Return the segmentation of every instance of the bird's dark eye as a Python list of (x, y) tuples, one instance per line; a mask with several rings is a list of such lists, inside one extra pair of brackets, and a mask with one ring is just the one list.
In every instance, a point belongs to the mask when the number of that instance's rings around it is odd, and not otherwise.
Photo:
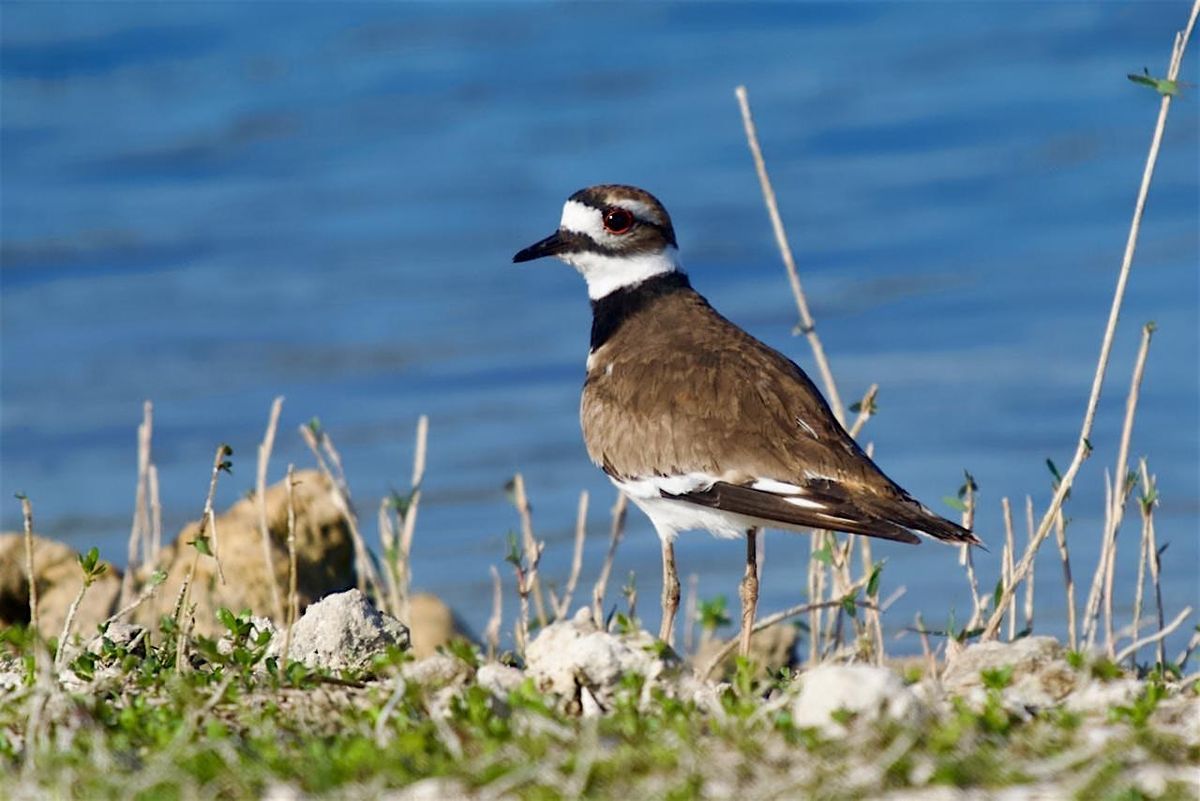
[(632, 213), (624, 208), (618, 207), (611, 207), (606, 209), (603, 215), (603, 223), (605, 228), (609, 233), (619, 235), (628, 232), (632, 227), (635, 221)]

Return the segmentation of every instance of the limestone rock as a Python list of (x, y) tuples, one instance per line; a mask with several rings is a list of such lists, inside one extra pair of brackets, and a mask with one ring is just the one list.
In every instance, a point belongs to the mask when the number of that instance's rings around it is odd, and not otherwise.
[[(311, 605), (292, 628), (289, 658), (314, 667), (323, 667), (332, 670), (361, 668), (367, 666), (373, 657), (384, 652), (388, 646), (409, 648), (409, 631), (400, 622), (378, 611), (360, 590), (354, 589), (328, 596)], [(278, 656), (282, 648), (282, 637), (273, 638), (267, 654)]]
[[(34, 570), (38, 593), (39, 632), (44, 638), (57, 637), (61, 634), (67, 611), (83, 583), (82, 572), (78, 562), (78, 552), (65, 544), (34, 535)], [(29, 594), (23, 533), (0, 533), (0, 626), (29, 622)], [(74, 619), (72, 633), (81, 633), (85, 638), (95, 633), (97, 625), (105, 620), (115, 609), (121, 582), (120, 574), (109, 563), (107, 569), (88, 589)]]
[(1006, 705), (1038, 709), (1052, 706), (1063, 700), (1075, 687), (1080, 676), (1067, 662), (1063, 646), (1050, 636), (1024, 638), (1008, 643), (993, 641), (972, 644), (949, 661), (942, 678), (943, 684), (948, 691), (964, 694), (983, 685), (981, 674), (984, 670), (996, 670), (1011, 666), (1013, 670), (1010, 685), (1002, 691)]
[(626, 673), (637, 673), (649, 679), (647, 686), (678, 664), (675, 659), (657, 654), (655, 638), (645, 631), (620, 636), (598, 629), (594, 624), (589, 610), (584, 608), (572, 619), (551, 624), (541, 631), (526, 649), (526, 672), (543, 691), (551, 691), (570, 699), (577, 699), (580, 687), (587, 687), (597, 702), (607, 708), (617, 685)]
[(505, 697), (520, 686), (525, 677), (521, 670), (498, 662), (489, 662), (479, 667), (476, 674), (476, 681), (482, 687), (497, 696)]
[(438, 688), (453, 684), (468, 677), (470, 672), (469, 666), (461, 660), (444, 653), (436, 653), (428, 657), (405, 664), (401, 669), (401, 673), (405, 679), (428, 689)]
[(792, 717), (796, 726), (818, 728), (828, 736), (844, 736), (849, 728), (833, 716), (840, 711), (854, 713), (854, 723), (871, 723), (882, 719), (897, 720), (911, 719), (921, 714), (921, 708), (914, 694), (895, 673), (885, 668), (863, 665), (840, 665), (831, 664), (814, 667), (801, 675), (799, 692), (792, 703)]
[[(188, 524), (172, 544), (164, 548), (158, 565), (168, 576), (152, 600), (135, 611), (133, 621), (155, 628), (161, 615), (171, 614), (180, 587), (194, 561), (196, 566), (190, 598), (196, 606), (194, 634), (209, 636), (219, 635), (223, 631), (214, 613), (223, 606), (236, 614), (247, 608), (257, 616), (275, 617), (270, 584), (275, 583), (282, 600), (286, 601), (288, 569), (287, 534), (288, 503), (284, 480), (266, 488), (266, 507), (274, 573), (270, 574), (265, 566), (256, 500), (250, 498), (242, 499), (217, 518), (217, 542), (225, 583), (218, 578), (215, 559), (205, 555), (196, 559), (192, 543), (200, 529), (199, 522)], [(320, 472), (309, 470), (295, 473), (294, 502), (296, 516), (297, 594), (301, 610), (323, 595), (344, 590), (354, 584), (352, 541), (329, 480)]]

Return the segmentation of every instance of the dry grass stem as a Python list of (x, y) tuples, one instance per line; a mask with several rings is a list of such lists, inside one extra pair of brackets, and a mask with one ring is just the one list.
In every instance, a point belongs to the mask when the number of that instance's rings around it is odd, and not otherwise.
[[(135, 498), (135, 507), (127, 551), (127, 567), (122, 581), (118, 605), (124, 605), (133, 594), (133, 582), (138, 564), (151, 560), (153, 548), (152, 535), (148, 505), (148, 491), (153, 420), (153, 403), (148, 400), (143, 403), (143, 420), (137, 429), (138, 452), (137, 464), (138, 468)], [(139, 560), (139, 545), (142, 558)]]
[(200, 554), (199, 550), (195, 548), (189, 569), (181, 585), (176, 601), (173, 617), (176, 635), (176, 657), (175, 668), (177, 673), (182, 673), (186, 664), (186, 645), (190, 636), (191, 624), (194, 619), (194, 606), (188, 612), (187, 604), (195, 572)]
[(787, 273), (800, 320), (797, 330), (805, 334), (813, 353), (831, 409), (839, 422), (844, 422), (844, 408), (829, 364), (827, 359), (803, 290), (790, 246), (767, 170), (750, 108), (747, 90), (743, 85), (734, 89), (740, 108), (748, 145), (752, 155), (775, 236)]
[(159, 488), (159, 475), (157, 465), (150, 463), (147, 478), (148, 478), (149, 500), (151, 519), (151, 538), (152, 544), (150, 556), (148, 561), (152, 564), (157, 564), (161, 553), (162, 533), (162, 511)]
[(540, 581), (534, 561), (535, 555), (538, 560), (545, 543), (539, 543), (535, 540), (532, 523), (532, 514), (522, 474), (516, 473), (512, 479), (513, 500), (518, 512), (521, 525), (522, 545), (526, 565), (531, 567), (528, 578), (529, 584), (526, 590), (532, 594), (539, 626), (544, 627), (548, 622), (541, 590)]
[(939, 674), (936, 656), (931, 646), (928, 631), (924, 623), (922, 615), (918, 612), (915, 617), (915, 624), (921, 645), (926, 665), (926, 673), (929, 678), (937, 679)]
[(562, 620), (569, 615), (571, 602), (577, 586), (582, 567), (584, 546), (586, 537), (586, 525), (589, 500), (589, 494), (585, 489), (580, 495), (577, 511), (572, 562), (562, 599), (555, 604), (555, 620)]
[(29, 613), (30, 625), (35, 634), (40, 631), (40, 626), (38, 606), (38, 591), (34, 566), (33, 515), (32, 503), (25, 495), (18, 495), (22, 508), (24, 532), (25, 566), (28, 585)]
[[(981, 594), (973, 559), (972, 547), (965, 544), (959, 547), (959, 562), (965, 569), (972, 600), (972, 615), (967, 628), (974, 629), (981, 625), (985, 611), (985, 600)], [(976, 512), (975, 484), (971, 477), (967, 475), (964, 487), (962, 519), (962, 526), (969, 530), (973, 530)]]
[(628, 498), (618, 490), (616, 499), (611, 511), (611, 521), (609, 544), (601, 570), (593, 589), (592, 599), (593, 617), (594, 622), (597, 627), (604, 627), (604, 619), (603, 604), (617, 549), (623, 537), (628, 506)]
[(503, 607), (501, 578), (498, 569), (493, 565), (489, 565), (489, 570), (491, 575), (493, 587), (492, 602), (492, 611), (485, 628), (485, 641), (488, 647), (488, 660), (494, 660), (499, 652), (499, 638), (502, 621), (502, 611)]
[[(100, 626), (104, 628), (121, 619), (135, 610), (154, 597), (162, 583), (161, 580), (152, 579), (150, 582), (144, 585), (137, 599), (120, 608), (106, 619)], [(155, 578), (160, 579), (165, 578), (165, 573), (161, 573)]]
[(285, 670), (289, 661), (292, 629), (299, 615), (297, 585), (297, 557), (295, 533), (296, 529), (296, 515), (294, 499), (294, 491), (295, 481), (293, 464), (289, 464), (287, 468), (285, 488), (286, 488), (287, 516), (287, 547), (289, 559), (287, 606), (284, 641), (282, 652), (282, 662)]
[(283, 402), (283, 396), (278, 396), (272, 401), (266, 431), (257, 452), (256, 490), (255, 494), (264, 563), (269, 582), (272, 607), (276, 621), (285, 621), (285, 615), (276, 576), (272, 550), (266, 504), (267, 475), (270, 456), (272, 452)]
[(416, 433), (410, 495), (402, 522), (398, 558), (399, 564), (394, 566), (399, 582), (400, 607), (397, 611), (407, 619), (411, 580), (411, 551), (422, 492), (421, 488), (426, 467), (429, 420), (425, 414), (418, 418)]
[(197, 541), (203, 539), (206, 533), (210, 534), (211, 544), (211, 554), (216, 564), (218, 577), (222, 584), (226, 583), (220, 560), (218, 535), (214, 507), (214, 500), (219, 475), (222, 470), (228, 467), (226, 459), (232, 452), (228, 445), (222, 444), (217, 448), (211, 473), (209, 489), (206, 497), (200, 529), (196, 537)]
[(1130, 473), (1128, 462), (1131, 437), (1150, 344), (1156, 326), (1151, 322), (1143, 326), (1141, 339), (1131, 379), (1113, 481), (1114, 493), (1108, 527), (1105, 532), (1106, 567), (1104, 581), (1106, 651), (1111, 655), (1115, 646), (1113, 634), (1113, 596), (1118, 533), (1123, 520), (1128, 498), (1136, 483), (1136, 476)]
[[(1155, 477), (1149, 474), (1146, 460), (1142, 459), (1139, 466), (1143, 485), (1143, 495), (1140, 505), (1143, 522), (1143, 536), (1146, 542), (1148, 562), (1155, 595), (1157, 625), (1160, 631), (1164, 626), (1164, 608), (1162, 598), (1160, 577), (1161, 573), (1161, 551), (1157, 548), (1154, 518), (1154, 509), (1157, 504), (1157, 493)], [(1156, 657), (1158, 664), (1165, 664), (1165, 644), (1159, 639)]]
[[(853, 599), (848, 595), (843, 598), (819, 602), (818, 604), (807, 603), (794, 606), (760, 619), (755, 623), (750, 631), (751, 635), (790, 618), (808, 613), (814, 605), (824, 608), (830, 608), (852, 602), (857, 607), (865, 609), (877, 608), (874, 603)], [(716, 667), (738, 648), (741, 638), (733, 638), (725, 643), (696, 674), (701, 679), (707, 679)], [(852, 588), (852, 592), (865, 586), (865, 581), (860, 581)]]
[[(1152, 180), (1172, 99), (1171, 94), (1162, 94), (1159, 112), (1148, 153), (1108, 317), (1104, 331), (1096, 369), (1084, 414), (1075, 453), (1038, 527), (1037, 533), (1017, 567), (1014, 582), (1003, 590), (1001, 599), (986, 625), (982, 638), (991, 639), (996, 636), (1007, 605), (1018, 583), (1032, 567), (1038, 549), (1049, 533), (1078, 472), (1091, 450), (1090, 437), (1109, 360), (1137, 243), (1150, 185)], [(1195, 0), (1185, 29), (1176, 34), (1171, 59), (1166, 78), (1177, 82), (1183, 57), (1200, 11), (1200, 0)]]
[(1068, 643), (1070, 650), (1076, 650), (1078, 646), (1078, 639), (1075, 590), (1066, 535), (1066, 521), (1061, 509), (1057, 513), (1054, 523), (1057, 544), (1063, 569), (1063, 577), (1065, 586), (1068, 629)]
[(57, 675), (61, 669), (64, 662), (72, 626), (80, 605), (91, 583), (86, 575), (78, 592), (70, 604), (67, 611), (59, 638), (57, 651), (54, 660), (54, 674)]
[[(1135, 641), (1115, 655), (1114, 661), (1119, 663), (1128, 657), (1138, 649), (1152, 643), (1157, 643), (1161, 644), (1164, 638), (1176, 630), (1192, 612), (1192, 607), (1188, 606), (1181, 611), (1172, 622), (1150, 635)], [(1165, 664), (1165, 660), (1160, 658), (1159, 665)]]
[[(1015, 583), (1014, 578), (1015, 569), (1014, 565), (1015, 541), (1012, 516), (1010, 503), (1008, 497), (1001, 498), (1005, 531), (1005, 542), (1002, 554), (1002, 584), (1006, 589)], [(1016, 600), (1014, 587), (1012, 592), (1008, 592), (1008, 635), (1009, 641), (1015, 639), (1016, 629)]]
[[(1024, 602), (1024, 619), (1023, 630), (1029, 632), (1033, 631), (1034, 617), (1035, 581), (1036, 571), (1032, 569), (1026, 579), (1025, 586), (1026, 590)], [(1027, 545), (1035, 536), (1034, 510), (1032, 497), (1027, 494), (1025, 508)]]
[(335, 490), (334, 497), (350, 532), (355, 554), (357, 588), (374, 599), (376, 603), (384, 603), (385, 597), (381, 589), (381, 582), (361, 534), (345, 477), (340, 456), (327, 433), (314, 424), (304, 424), (299, 429), (302, 437), (317, 461), (319, 468), (333, 484)]
[(857, 438), (869, 420), (873, 416), (876, 407), (875, 404), (878, 392), (878, 384), (871, 384), (867, 391), (859, 403), (859, 409), (856, 417), (848, 432), (852, 438)]
[(401, 620), (405, 619), (401, 613), (399, 564), (398, 535), (392, 520), (394, 501), (393, 497), (383, 497), (380, 502), (377, 515), (377, 522), (380, 541), (384, 556), (385, 575), (388, 595), (388, 613)]

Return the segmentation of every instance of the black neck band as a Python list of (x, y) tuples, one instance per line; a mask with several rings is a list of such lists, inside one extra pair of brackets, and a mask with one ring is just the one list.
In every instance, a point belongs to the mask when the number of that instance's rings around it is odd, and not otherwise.
[(612, 337), (624, 322), (655, 299), (685, 289), (690, 289), (690, 283), (686, 274), (677, 270), (652, 277), (635, 285), (621, 288), (591, 302), (593, 313), (590, 348), (594, 352)]

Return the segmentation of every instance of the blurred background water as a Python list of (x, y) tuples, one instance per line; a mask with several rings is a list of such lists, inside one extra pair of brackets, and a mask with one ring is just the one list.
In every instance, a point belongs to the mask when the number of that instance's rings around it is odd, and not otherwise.
[[(134, 501), (137, 426), (143, 398), (156, 402), (155, 447), (168, 537), (200, 513), (215, 445), (234, 446), (234, 475), (218, 489), (222, 509), (253, 485), (254, 455), (274, 395), (287, 396), (270, 479), (311, 461), (294, 427), (318, 415), (340, 449), (365, 522), (387, 490), (408, 485), (416, 417), (431, 416), (429, 467), (414, 552), (415, 584), (441, 594), (477, 629), (488, 615), (488, 564), (502, 565), (506, 535), (518, 522), (502, 488), (516, 470), (525, 473), (549, 578), (566, 576), (577, 492), (593, 493), (584, 584), (600, 569), (613, 491), (582, 449), (576, 413), (590, 319), (582, 280), (561, 264), (510, 265), (511, 254), (554, 229), (563, 198), (588, 183), (629, 182), (656, 192), (672, 213), (692, 281), (726, 315), (811, 369), (806, 343), (789, 335), (796, 316), (744, 140), (732, 88), (748, 85), (769, 164), (821, 334), (847, 403), (878, 381), (880, 414), (866, 428), (883, 468), (943, 514), (968, 468), (981, 485), (978, 530), (993, 548), (978, 558), (985, 586), (995, 582), (1003, 533), (999, 498), (1049, 500), (1047, 460), (1070, 461), (1159, 100), (1124, 77), (1145, 67), (1161, 74), (1186, 2), (1007, 4), (272, 4), (6, 4), (2, 6), (0, 524), (20, 528), (19, 490), (34, 499), (39, 531), (122, 562)], [(1103, 470), (1112, 466), (1139, 327), (1157, 321), (1132, 449), (1159, 477), (1167, 611), (1197, 600), (1200, 441), (1197, 94), (1190, 87), (1173, 107), (1097, 425), (1068, 513), (1077, 576), (1091, 577), (1102, 523)], [(920, 609), (932, 626), (970, 613), (969, 595), (953, 549), (883, 544), (885, 593), (908, 586), (888, 622), (897, 631)], [(679, 546), (681, 571), (698, 573), (702, 595), (736, 596), (742, 548), (691, 534)], [(644, 517), (632, 513), (611, 591), (636, 570), (646, 623), (657, 626), (658, 545)], [(772, 610), (802, 600), (806, 538), (770, 533), (761, 608)], [(1038, 629), (1061, 633), (1065, 616), (1054, 546), (1040, 563)], [(1131, 604), (1137, 513), (1133, 507), (1121, 539), (1119, 608)], [(1184, 77), (1196, 82), (1199, 56), (1192, 52)]]

